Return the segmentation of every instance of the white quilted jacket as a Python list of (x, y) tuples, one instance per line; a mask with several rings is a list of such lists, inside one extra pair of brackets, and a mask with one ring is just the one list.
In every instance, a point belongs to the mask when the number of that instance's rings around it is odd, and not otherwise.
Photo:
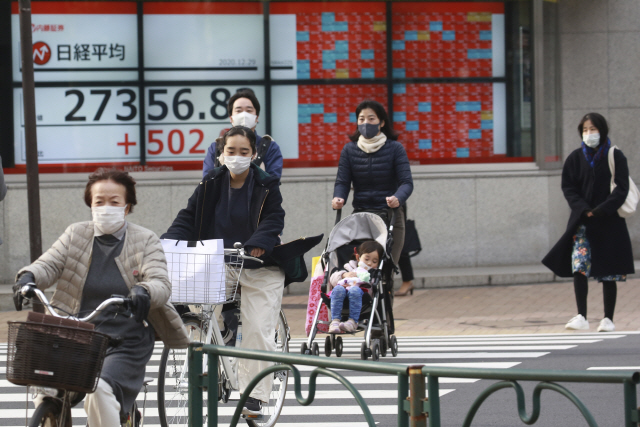
[[(182, 321), (172, 305), (168, 302), (171, 291), (171, 285), (168, 276), (165, 256), (159, 239), (153, 232), (129, 222), (122, 251), (115, 260), (125, 282), (130, 290), (135, 284), (144, 287), (150, 295), (151, 307), (148, 318), (158, 337), (168, 346), (174, 348), (187, 348), (189, 341), (186, 330)], [(43, 290), (57, 283), (57, 287), (52, 300), (52, 304), (69, 313), (77, 313), (80, 308), (82, 293), (91, 262), (94, 232), (93, 222), (87, 221), (70, 225), (50, 249), (29, 266), (23, 268), (18, 274), (28, 271), (34, 274), (37, 287)]]

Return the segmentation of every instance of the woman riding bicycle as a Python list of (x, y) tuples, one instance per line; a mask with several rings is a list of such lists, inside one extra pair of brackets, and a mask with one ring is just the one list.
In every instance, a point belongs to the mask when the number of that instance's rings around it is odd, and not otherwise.
[[(242, 296), (241, 320), (243, 326), (242, 348), (275, 351), (274, 332), (280, 309), (284, 285), (285, 275), (270, 255), (274, 247), (280, 243), (280, 235), (283, 229), (285, 213), (283, 209), (278, 177), (269, 175), (251, 162), (256, 153), (255, 133), (247, 127), (234, 127), (225, 133), (222, 142), (225, 165), (209, 171), (188, 201), (186, 208), (180, 211), (163, 238), (192, 241), (196, 240), (223, 239), (225, 248), (232, 248), (235, 242), (243, 243), (246, 254), (265, 260), (263, 264), (247, 259), (239, 279)], [(252, 390), (242, 414), (253, 416), (261, 414), (262, 402), (268, 402), (274, 377), (268, 375)], [(238, 379), (241, 393), (256, 375), (272, 362), (240, 359)]]
[(118, 426), (126, 417), (125, 411), (130, 408), (143, 384), (146, 364), (150, 360), (157, 335), (168, 347), (187, 348), (189, 340), (179, 315), (168, 301), (171, 290), (164, 253), (158, 237), (151, 231), (126, 221), (126, 216), (137, 202), (134, 179), (124, 172), (100, 169), (89, 176), (84, 195), (85, 202), (91, 209), (93, 220), (72, 224), (45, 254), (32, 264), (20, 270), (14, 290), (17, 309), (21, 309), (22, 296), (16, 292), (25, 284), (33, 282), (41, 291), (58, 282), (51, 304), (62, 314), (90, 313), (103, 301), (114, 295), (130, 295), (134, 317), (117, 316), (116, 309), (105, 311), (91, 322), (96, 325), (96, 330), (123, 339), (118, 348), (110, 348), (107, 352), (96, 391), (86, 397), (84, 405), (90, 426)]

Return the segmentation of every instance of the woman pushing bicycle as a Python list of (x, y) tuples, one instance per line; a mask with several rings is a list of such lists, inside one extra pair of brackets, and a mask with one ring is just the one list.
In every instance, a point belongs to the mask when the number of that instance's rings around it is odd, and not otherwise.
[[(233, 248), (236, 242), (243, 244), (245, 253), (265, 261), (262, 265), (256, 261), (246, 260), (239, 279), (242, 295), (241, 319), (242, 323), (242, 348), (275, 351), (274, 335), (280, 310), (285, 279), (285, 275), (272, 255), (273, 248), (280, 243), (280, 235), (283, 229), (285, 213), (283, 209), (278, 177), (269, 175), (250, 162), (256, 154), (256, 134), (249, 128), (239, 126), (232, 128), (224, 134), (222, 142), (225, 164), (208, 172), (187, 202), (187, 207), (181, 210), (162, 238), (192, 241), (196, 240), (223, 239), (225, 248)], [(268, 402), (274, 377), (268, 375), (253, 389), (243, 409), (243, 415), (256, 416), (261, 414), (262, 402)], [(239, 359), (238, 378), (241, 393), (258, 373), (269, 366), (272, 362)]]
[(112, 295), (130, 295), (134, 317), (119, 316), (115, 308), (105, 310), (93, 321), (97, 331), (122, 339), (121, 345), (108, 349), (98, 384), (94, 393), (87, 395), (84, 405), (90, 426), (116, 426), (126, 419), (125, 411), (131, 407), (143, 384), (146, 364), (150, 360), (157, 335), (169, 347), (186, 348), (190, 341), (178, 313), (168, 301), (171, 291), (164, 253), (158, 237), (151, 231), (126, 221), (126, 217), (137, 203), (134, 179), (124, 172), (100, 169), (90, 175), (85, 189), (84, 200), (91, 210), (93, 220), (70, 225), (49, 250), (33, 263), (19, 271), (14, 289), (14, 300), (18, 310), (22, 308), (21, 286), (33, 282), (42, 291), (58, 282), (51, 304), (62, 314), (90, 313), (102, 302)]

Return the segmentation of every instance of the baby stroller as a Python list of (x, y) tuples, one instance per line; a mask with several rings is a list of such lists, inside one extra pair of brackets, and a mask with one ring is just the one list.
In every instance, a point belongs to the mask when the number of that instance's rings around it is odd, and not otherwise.
[[(340, 221), (341, 211), (337, 210), (336, 223), (330, 234), (321, 259), (324, 275), (321, 290), (317, 296), (317, 307), (307, 342), (302, 344), (301, 353), (319, 355), (319, 344), (313, 342), (317, 333), (326, 333), (324, 352), (328, 358), (334, 348), (337, 357), (342, 356), (343, 346), (342, 334), (330, 334), (319, 330), (318, 325), (330, 323), (319, 319), (321, 304), (325, 304), (330, 310), (330, 298), (326, 294), (330, 276), (334, 271), (342, 269), (344, 264), (348, 262), (354, 251), (363, 241), (374, 239), (386, 249), (378, 268), (370, 271), (370, 292), (363, 294), (362, 309), (358, 323), (358, 328), (353, 334), (365, 331), (365, 335), (360, 354), (362, 361), (370, 358), (376, 362), (380, 356), (386, 357), (388, 349), (395, 358), (398, 350), (397, 340), (394, 334), (391, 293), (393, 289), (393, 273), (395, 266), (390, 255), (393, 242), (392, 233), (395, 214), (395, 208), (387, 224), (377, 213), (365, 212), (355, 213)], [(348, 319), (349, 309), (346, 300), (342, 311), (342, 322)]]

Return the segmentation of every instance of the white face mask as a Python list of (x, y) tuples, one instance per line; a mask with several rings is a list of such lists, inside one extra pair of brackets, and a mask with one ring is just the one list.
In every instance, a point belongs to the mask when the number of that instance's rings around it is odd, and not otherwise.
[(91, 208), (93, 221), (96, 228), (104, 234), (112, 234), (124, 227), (126, 206), (97, 206)]
[(230, 171), (236, 175), (240, 175), (249, 169), (252, 158), (251, 157), (237, 156), (224, 156), (224, 163)]
[(590, 134), (583, 134), (583, 141), (588, 147), (593, 148), (597, 147), (599, 145), (600, 141), (600, 134), (598, 133), (594, 133)]
[(257, 116), (253, 114), (246, 112), (240, 112), (242, 113), (235, 114), (231, 116), (233, 126), (244, 126), (248, 128), (252, 129), (256, 126), (257, 122)]

